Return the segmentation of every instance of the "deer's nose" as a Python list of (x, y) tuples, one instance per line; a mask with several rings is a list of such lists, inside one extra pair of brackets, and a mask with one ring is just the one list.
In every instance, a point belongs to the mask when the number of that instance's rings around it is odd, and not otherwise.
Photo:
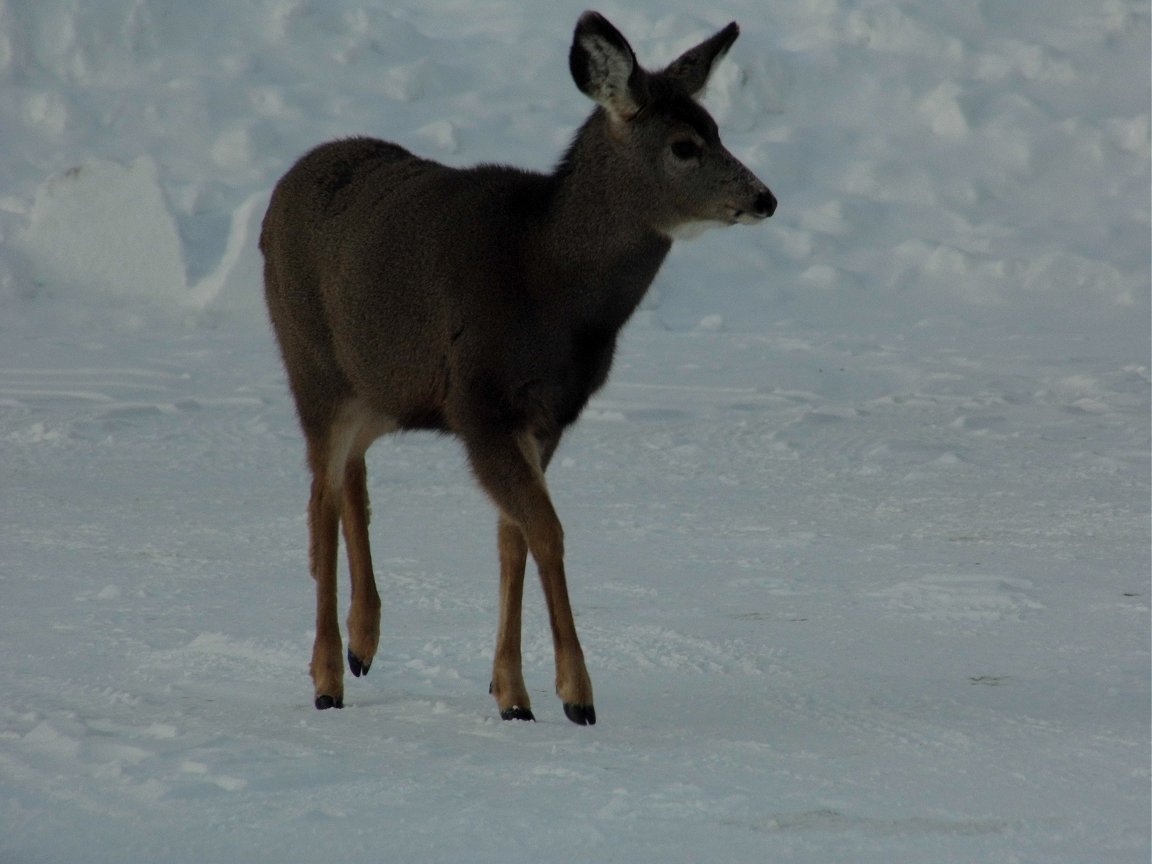
[(765, 217), (771, 217), (775, 212), (778, 204), (777, 200), (770, 190), (766, 189), (756, 197), (754, 204), (755, 212), (759, 215)]

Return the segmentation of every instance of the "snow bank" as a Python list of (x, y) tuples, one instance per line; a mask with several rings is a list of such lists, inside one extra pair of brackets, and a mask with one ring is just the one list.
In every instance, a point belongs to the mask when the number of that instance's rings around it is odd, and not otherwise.
[[(1042, 12), (1020, 10), (1016, 4), (961, 2), (944, 11), (926, 4), (842, 3), (734, 4), (701, 17), (684, 7), (631, 6), (616, 16), (651, 65), (667, 60), (728, 16), (740, 19), (745, 33), (707, 98), (731, 148), (772, 184), (783, 204), (770, 230), (720, 232), (678, 250), (648, 306), (665, 326), (690, 327), (711, 314), (753, 331), (785, 316), (814, 321), (829, 312), (881, 322), (912, 302), (929, 314), (964, 314), (974, 307), (1054, 310), (1067, 321), (1149, 308), (1147, 9), (1141, 2), (1045, 3)], [(256, 195), (266, 192), (297, 155), (321, 140), (345, 134), (375, 133), (454, 164), (499, 160), (547, 169), (589, 106), (568, 81), (562, 60), (578, 3), (559, 3), (530, 14), (497, 4), (473, 4), (463, 16), (436, 5), (270, 3), (256, 8), (201, 3), (193, 13), (165, 3), (111, 0), (98, 8), (46, 0), (33, 8), (8, 6), (3, 20), (5, 89), (0, 104), (8, 145), (0, 176), (11, 191), (0, 225), (32, 259), (32, 275), (48, 289), (83, 272), (76, 264), (95, 250), (98, 276), (83, 294), (97, 304), (102, 286), (119, 299), (152, 293), (155, 306), (178, 303), (181, 290), (193, 292), (196, 307), (219, 295), (220, 267), (258, 273), (254, 249), (231, 247)], [(98, 226), (44, 210), (58, 194), (74, 194), (102, 213)], [(134, 167), (116, 182), (106, 160)], [(98, 157), (102, 166), (65, 173)]]
[(98, 304), (110, 299), (121, 305), (129, 301), (168, 306), (180, 303), (186, 290), (183, 248), (174, 218), (160, 186), (157, 165), (150, 156), (141, 156), (128, 165), (102, 160), (91, 160), (50, 178), (38, 189), (24, 230), (13, 238), (12, 249), (27, 257), (35, 282), (57, 297), (66, 294), (70, 303)]

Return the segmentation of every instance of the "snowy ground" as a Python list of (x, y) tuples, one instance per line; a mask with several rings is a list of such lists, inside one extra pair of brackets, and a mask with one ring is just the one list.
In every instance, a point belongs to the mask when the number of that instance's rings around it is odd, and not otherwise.
[(494, 518), (452, 441), (417, 435), (378, 443), (369, 459), (385, 637), (370, 677), (349, 682), (345, 711), (315, 712), (307, 673), (313, 605), (305, 561), (307, 480), (293, 412), (261, 306), (256, 232), (270, 186), (303, 149), (337, 135), (372, 132), (453, 164), (501, 160), (546, 170), (589, 107), (568, 78), (565, 56), (579, 3), (432, 2), (0, 2), (0, 794), (0, 862), (411, 861), (1147, 862), (1149, 858), (1149, 9), (1145, 1), (734, 0), (706, 11), (681, 0), (601, 5), (654, 66), (735, 17), (744, 29), (707, 99), (728, 145), (774, 188), (782, 207), (766, 226), (715, 233), (676, 248), (623, 342), (612, 381), (564, 443), (549, 477), (567, 532), (573, 598), (597, 695), (598, 726), (572, 727), (549, 692), (551, 652), (539, 590), (526, 597), (526, 669), (539, 723), (502, 724), (486, 691), (496, 619)]

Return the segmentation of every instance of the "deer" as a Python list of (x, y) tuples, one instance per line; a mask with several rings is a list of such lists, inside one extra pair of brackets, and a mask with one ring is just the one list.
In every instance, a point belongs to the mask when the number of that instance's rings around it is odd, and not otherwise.
[(556, 691), (568, 720), (583, 726), (596, 724), (595, 701), (567, 589), (563, 531), (544, 477), (562, 435), (608, 378), (620, 331), (640, 303), (676, 237), (704, 227), (759, 223), (777, 210), (773, 192), (721, 144), (716, 122), (696, 99), (740, 32), (734, 21), (657, 72), (642, 69), (627, 39), (602, 15), (588, 10), (575, 26), (568, 62), (576, 87), (597, 104), (550, 175), (492, 163), (459, 169), (417, 156), (395, 143), (362, 136), (323, 143), (300, 158), (273, 189), (260, 234), (266, 302), (306, 445), (311, 488), (308, 506), (309, 566), (316, 593), (316, 628), (310, 667), (316, 709), (343, 708), (344, 665), (337, 597), (338, 545), (342, 527), (351, 583), (346, 660), (353, 677), (367, 675), (379, 648), (381, 602), (372, 565), (365, 453), (375, 440), (392, 432), (429, 429), (461, 440), (472, 474), (498, 511), (499, 619), (489, 691), (503, 720), (535, 721), (521, 657), (522, 599), (528, 555), (538, 570), (553, 641)]

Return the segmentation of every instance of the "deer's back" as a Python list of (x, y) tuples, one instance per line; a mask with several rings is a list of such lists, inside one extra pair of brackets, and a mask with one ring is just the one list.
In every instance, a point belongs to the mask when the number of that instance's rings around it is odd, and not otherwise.
[(302, 157), (276, 186), (264, 224), (261, 243), (265, 256), (268, 303), (292, 382), (323, 374), (322, 387), (349, 391), (405, 425), (453, 428), (451, 392), (466, 382), (506, 394), (524, 385), (525, 370), (548, 368), (553, 347), (538, 316), (532, 292), (547, 291), (547, 268), (533, 252), (532, 236), (548, 206), (550, 177), (494, 166), (458, 170), (416, 157), (397, 145), (363, 137), (324, 144)]

